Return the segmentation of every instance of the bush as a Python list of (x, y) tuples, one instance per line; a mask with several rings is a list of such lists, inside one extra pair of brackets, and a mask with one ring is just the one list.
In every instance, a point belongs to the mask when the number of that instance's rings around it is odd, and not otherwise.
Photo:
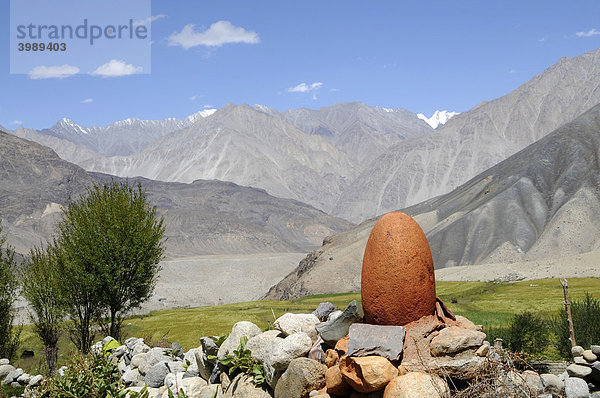
[[(579, 300), (572, 300), (571, 305), (571, 309), (575, 334), (576, 344), (588, 349), (591, 344), (600, 344), (600, 300), (591, 296), (587, 291), (585, 297)], [(571, 359), (571, 343), (569, 339), (569, 330), (566, 315), (566, 310), (562, 307), (559, 315), (553, 322), (557, 335), (556, 348), (564, 358)]]
[(509, 342), (508, 347), (511, 351), (530, 355), (537, 356), (547, 349), (550, 339), (550, 327), (548, 321), (538, 315), (531, 312), (525, 312), (515, 316), (509, 327)]
[(529, 312), (525, 312), (514, 316), (512, 322), (506, 326), (487, 327), (485, 330), (488, 339), (492, 344), (497, 337), (503, 340), (503, 347), (515, 353), (521, 353), (530, 356), (538, 356), (546, 350), (550, 342), (551, 332), (549, 321), (536, 314)]
[[(98, 398), (122, 398), (126, 397), (128, 392), (125, 388), (120, 379), (120, 374), (116, 365), (112, 364), (105, 356), (99, 355), (89, 355), (76, 358), (69, 364), (63, 376), (56, 375), (51, 378), (45, 379), (42, 385), (38, 390), (40, 398), (71, 398), (75, 397)], [(147, 398), (149, 393), (142, 391), (140, 394), (129, 392), (130, 398)]]

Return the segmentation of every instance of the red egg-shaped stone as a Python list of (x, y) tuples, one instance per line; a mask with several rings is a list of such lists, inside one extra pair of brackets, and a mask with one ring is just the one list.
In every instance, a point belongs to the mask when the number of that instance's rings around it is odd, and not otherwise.
[(381, 217), (372, 230), (367, 243), (363, 260), (361, 286), (362, 305), (367, 323), (382, 325), (404, 325), (427, 315), (433, 315), (435, 311), (436, 295), (434, 269), (432, 255), (426, 236), (416, 221), (406, 214), (399, 212), (391, 212)]

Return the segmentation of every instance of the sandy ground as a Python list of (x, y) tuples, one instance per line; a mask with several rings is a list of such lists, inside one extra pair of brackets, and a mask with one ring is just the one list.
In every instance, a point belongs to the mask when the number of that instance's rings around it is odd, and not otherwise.
[[(136, 313), (146, 313), (154, 310), (187, 307), (223, 304), (256, 300), (267, 292), (269, 288), (280, 281), (290, 272), (296, 268), (301, 259), (305, 257), (306, 253), (267, 253), (263, 254), (233, 255), (216, 255), (192, 257), (163, 261), (154, 296)], [(17, 313), (16, 322), (21, 323), (29, 323), (25, 301), (21, 297), (17, 303)]]
[(587, 277), (600, 277), (600, 251), (586, 253), (567, 257), (553, 259), (508, 263), (494, 263), (477, 265), (461, 266), (436, 270), (436, 280), (445, 281), (508, 281), (552, 278)]

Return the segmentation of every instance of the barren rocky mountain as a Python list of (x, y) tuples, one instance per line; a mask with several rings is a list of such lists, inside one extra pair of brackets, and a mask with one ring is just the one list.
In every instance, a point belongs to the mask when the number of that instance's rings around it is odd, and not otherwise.
[(576, 57), (560, 59), (557, 63), (507, 95), (492, 101), (483, 103), (469, 111), (456, 116), (427, 136), (400, 142), (392, 146), (362, 171), (361, 175), (349, 185), (341, 196), (332, 214), (357, 222), (396, 209), (408, 206), (448, 192), (488, 168), (503, 160), (581, 114), (600, 102), (600, 49)]
[(404, 140), (423, 136), (433, 131), (431, 127), (413, 113), (404, 109), (390, 109), (368, 106), (359, 102), (340, 103), (317, 110), (302, 108), (281, 112), (258, 105), (255, 108), (280, 117), (305, 132), (321, 136), (347, 155), (360, 168), (364, 167), (382, 153), (390, 146)]
[(86, 128), (64, 119), (50, 129), (38, 131), (19, 127), (13, 134), (50, 146), (64, 159), (77, 164), (87, 170), (122, 176), (139, 176), (166, 181), (191, 182), (197, 179), (216, 179), (264, 189), (272, 195), (300, 200), (325, 211), (331, 211), (342, 191), (366, 165), (392, 144), (429, 133), (434, 130), (412, 113), (402, 109), (387, 109), (372, 107), (359, 103), (335, 104), (316, 111), (305, 109), (282, 112), (263, 106), (228, 105), (211, 116), (184, 120), (144, 121), (130, 119), (114, 123), (110, 126)]
[[(600, 249), (600, 128), (600, 104), (584, 114), (495, 166), (485, 171), (451, 192), (403, 210), (417, 220), (427, 235), (432, 251), (436, 269), (474, 264), (533, 261), (578, 255)], [(362, 258), (367, 239), (376, 219), (372, 219), (356, 227), (328, 238), (324, 246), (308, 255), (300, 264), (298, 268), (270, 290), (267, 297), (271, 299), (291, 298), (311, 294), (359, 291)], [(324, 280), (323, 275), (332, 276)]]
[[(259, 189), (244, 187), (230, 183), (215, 181), (195, 181), (189, 184), (160, 182), (143, 179), (132, 179), (131, 182), (140, 181), (148, 193), (150, 200), (164, 216), (167, 230), (167, 254), (170, 258), (202, 254), (284, 252), (303, 252), (319, 246), (324, 236), (348, 228), (352, 224), (328, 215), (308, 205), (293, 200), (276, 198)], [(86, 172), (79, 167), (60, 159), (50, 148), (0, 132), (0, 215), (10, 243), (20, 252), (25, 252), (33, 245), (39, 244), (51, 236), (56, 221), (61, 212), (60, 208), (80, 196), (93, 181), (106, 181), (110, 176)]]

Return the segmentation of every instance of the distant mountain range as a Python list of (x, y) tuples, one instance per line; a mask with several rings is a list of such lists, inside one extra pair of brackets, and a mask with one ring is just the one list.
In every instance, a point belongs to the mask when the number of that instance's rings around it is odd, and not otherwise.
[[(432, 252), (436, 269), (462, 265), (557, 258), (600, 250), (600, 104), (581, 116), (493, 167), (485, 171), (450, 193), (402, 210), (416, 219), (426, 233)], [(313, 294), (359, 291), (362, 259), (368, 236), (377, 219), (373, 219), (328, 238), (323, 246), (309, 254), (292, 273), (271, 289), (266, 299), (288, 299)], [(332, 275), (325, 281), (321, 275)]]
[(229, 105), (213, 113), (206, 112), (198, 117), (189, 117), (184, 120), (170, 119), (159, 121), (147, 121), (132, 119), (116, 122), (109, 126), (86, 128), (64, 119), (51, 128), (39, 131), (19, 128), (11, 133), (53, 148), (62, 158), (89, 170), (121, 176), (141, 176), (155, 180), (189, 182), (199, 179), (216, 179), (264, 189), (272, 195), (299, 200), (328, 212), (332, 210), (343, 190), (364, 168), (393, 144), (427, 134), (434, 130), (412, 113), (402, 109), (392, 110), (367, 106), (361, 103), (335, 104), (319, 110), (300, 109), (282, 112), (263, 106)]
[[(259, 189), (239, 186), (228, 182), (198, 180), (188, 184), (160, 182), (141, 178), (133, 178), (130, 183), (141, 182), (151, 201), (165, 218), (167, 241), (167, 256), (171, 258), (198, 255), (228, 253), (303, 252), (318, 247), (325, 236), (347, 229), (351, 224), (343, 220), (332, 217), (310, 206), (293, 200), (276, 198)], [(93, 182), (105, 182), (118, 177), (84, 171), (82, 168), (60, 159), (51, 149), (0, 131), (0, 220), (10, 242), (20, 253), (26, 253), (30, 247), (45, 242), (54, 233), (54, 226), (61, 213), (61, 208), (81, 196)]]

